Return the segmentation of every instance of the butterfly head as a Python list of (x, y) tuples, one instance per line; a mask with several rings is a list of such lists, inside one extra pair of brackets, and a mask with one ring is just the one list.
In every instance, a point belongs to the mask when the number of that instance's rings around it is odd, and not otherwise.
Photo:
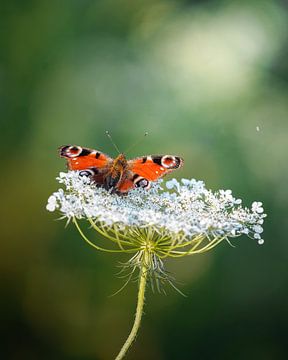
[(127, 166), (127, 160), (124, 154), (122, 153), (118, 155), (114, 160), (113, 164), (113, 168), (116, 170), (121, 170), (126, 168)]

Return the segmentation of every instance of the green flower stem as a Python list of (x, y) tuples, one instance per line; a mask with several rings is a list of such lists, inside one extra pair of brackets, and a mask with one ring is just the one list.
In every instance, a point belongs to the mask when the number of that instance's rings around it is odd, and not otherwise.
[(136, 311), (134, 323), (131, 331), (127, 339), (119, 353), (115, 359), (115, 360), (119, 360), (123, 359), (134, 340), (136, 336), (139, 329), (143, 312), (143, 309), (145, 297), (145, 290), (147, 281), (148, 269), (147, 265), (149, 260), (149, 253), (146, 251), (144, 251), (142, 262), (142, 265), (140, 271), (140, 277), (138, 293), (138, 298)]
[(125, 252), (128, 253), (132, 253), (138, 250), (139, 249), (120, 250), (122, 249), (116, 250), (108, 249), (100, 247), (93, 243), (85, 236), (78, 223), (75, 217), (73, 218), (73, 222), (75, 225), (82, 238), (91, 246), (97, 250), (104, 251), (104, 252), (117, 253), (121, 253)]

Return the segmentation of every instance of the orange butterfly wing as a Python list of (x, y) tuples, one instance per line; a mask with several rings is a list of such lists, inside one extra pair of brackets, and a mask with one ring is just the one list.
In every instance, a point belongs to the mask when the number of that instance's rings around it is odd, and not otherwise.
[(66, 158), (67, 164), (69, 170), (79, 170), (81, 175), (85, 175), (91, 177), (95, 183), (100, 185), (104, 185), (106, 176), (109, 172), (114, 160), (107, 155), (101, 152), (96, 150), (73, 145), (66, 145), (59, 148), (59, 152), (60, 156)]
[(132, 160), (128, 161), (129, 169), (134, 173), (150, 181), (154, 181), (171, 172), (179, 168), (183, 165), (183, 159), (177, 156), (167, 155), (154, 155), (150, 156), (142, 157)]
[(179, 168), (183, 165), (183, 159), (177, 156), (167, 155), (153, 155), (151, 156), (147, 156), (134, 159), (128, 161), (128, 168), (126, 172), (126, 176), (117, 187), (121, 193), (126, 193), (131, 189), (137, 187), (149, 188), (151, 180), (152, 182), (171, 172)]
[(66, 145), (59, 148), (59, 153), (61, 157), (65, 157), (67, 159), (67, 163), (69, 170), (83, 170), (88, 169), (94, 167), (98, 169), (104, 169), (110, 166), (113, 161), (109, 156), (99, 151), (93, 149), (85, 148), (78, 146), (70, 145)]
[(127, 193), (127, 192), (135, 187), (133, 180), (129, 179), (130, 178), (125, 178), (125, 179), (121, 181), (119, 185), (117, 185), (117, 189), (119, 192), (124, 194)]

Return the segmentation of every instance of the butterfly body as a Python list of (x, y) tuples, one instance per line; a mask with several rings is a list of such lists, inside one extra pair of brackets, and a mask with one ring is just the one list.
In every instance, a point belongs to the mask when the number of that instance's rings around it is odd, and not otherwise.
[(85, 175), (90, 177), (97, 185), (102, 186), (108, 190), (122, 194), (126, 193), (133, 188), (140, 187), (147, 189), (150, 187), (150, 183), (172, 171), (179, 168), (183, 165), (183, 159), (177, 156), (169, 155), (154, 155), (141, 157), (130, 160), (127, 160), (124, 154), (120, 154), (114, 159), (103, 153), (96, 150), (73, 145), (66, 145), (59, 148), (59, 152), (60, 156), (66, 158), (69, 170), (78, 170), (80, 175)]
[(121, 181), (123, 182), (128, 165), (128, 163), (126, 159), (124, 154), (120, 154), (117, 158), (114, 159), (112, 164), (110, 168), (107, 170), (107, 174), (104, 175), (104, 186), (106, 189), (117, 188), (117, 185), (120, 185)]

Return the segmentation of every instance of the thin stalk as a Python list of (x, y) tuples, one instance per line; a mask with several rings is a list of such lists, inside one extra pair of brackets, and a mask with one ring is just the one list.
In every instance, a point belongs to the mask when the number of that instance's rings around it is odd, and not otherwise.
[[(108, 232), (104, 230), (103, 230), (98, 226), (97, 226), (93, 220), (89, 217), (88, 220), (93, 228), (103, 236), (114, 242), (118, 244), (117, 238), (116, 240), (114, 237), (110, 236)], [(132, 246), (131, 243), (127, 242), (124, 242), (127, 244), (131, 246)]]
[(75, 225), (78, 231), (82, 237), (89, 245), (98, 250), (106, 252), (115, 253), (124, 253), (122, 252), (128, 253), (132, 252), (132, 253), (138, 250), (138, 249), (121, 250), (116, 250), (108, 249), (100, 247), (93, 243), (85, 236), (78, 223), (76, 219), (77, 218), (73, 218), (73, 222)]
[(143, 310), (145, 295), (145, 291), (147, 280), (148, 270), (147, 266), (149, 258), (149, 254), (145, 251), (143, 255), (141, 268), (140, 271), (140, 277), (138, 293), (138, 298), (136, 311), (134, 323), (132, 327), (131, 331), (127, 339), (119, 353), (115, 359), (115, 360), (119, 360), (123, 359), (129, 349), (134, 341), (140, 326), (141, 320), (143, 314)]

